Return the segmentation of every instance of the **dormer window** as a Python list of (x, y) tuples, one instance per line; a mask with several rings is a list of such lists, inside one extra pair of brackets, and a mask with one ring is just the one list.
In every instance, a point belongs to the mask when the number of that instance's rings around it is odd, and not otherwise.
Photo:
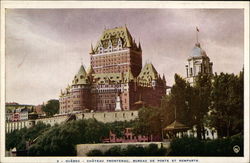
[(155, 87), (156, 85), (156, 81), (154, 79), (152, 82), (152, 86)]

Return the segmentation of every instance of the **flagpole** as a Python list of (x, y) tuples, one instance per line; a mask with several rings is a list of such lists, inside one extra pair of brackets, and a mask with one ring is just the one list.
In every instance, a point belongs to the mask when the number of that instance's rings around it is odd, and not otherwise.
[(196, 27), (196, 40), (198, 44), (198, 34), (199, 30), (197, 26)]
[(198, 31), (196, 29), (196, 40), (198, 44)]

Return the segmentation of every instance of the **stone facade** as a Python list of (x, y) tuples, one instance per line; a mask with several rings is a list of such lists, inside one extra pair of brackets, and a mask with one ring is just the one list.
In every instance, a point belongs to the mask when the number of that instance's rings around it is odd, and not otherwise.
[(161, 99), (166, 93), (166, 81), (164, 76), (159, 75), (154, 66), (150, 63), (146, 63), (142, 69), (142, 53), (141, 44), (135, 42), (130, 33), (126, 27), (121, 27), (117, 28), (105, 30), (94, 48), (91, 44), (90, 59), (91, 60), (90, 67), (86, 73), (84, 66), (81, 64), (79, 71), (74, 77), (72, 84), (67, 87), (64, 91), (61, 91), (60, 100), (60, 114), (70, 113), (79, 111), (84, 112), (91, 111), (99, 112), (121, 110), (135, 110), (139, 108), (138, 102), (142, 102), (146, 105), (155, 106), (160, 106)]

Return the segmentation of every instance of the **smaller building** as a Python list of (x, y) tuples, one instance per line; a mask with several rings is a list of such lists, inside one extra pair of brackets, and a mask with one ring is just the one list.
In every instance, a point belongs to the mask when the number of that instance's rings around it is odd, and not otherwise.
[(41, 116), (44, 115), (45, 117), (45, 113), (42, 109), (43, 105), (38, 105), (34, 107), (34, 112), (35, 112), (39, 115), (37, 116)]
[(150, 136), (136, 135), (132, 132), (132, 128), (125, 128), (123, 137), (117, 137), (115, 133), (112, 133), (110, 130), (109, 138), (105, 138), (103, 139), (103, 143), (122, 143), (139, 142), (151, 142), (149, 141), (153, 140), (153, 136), (152, 135)]

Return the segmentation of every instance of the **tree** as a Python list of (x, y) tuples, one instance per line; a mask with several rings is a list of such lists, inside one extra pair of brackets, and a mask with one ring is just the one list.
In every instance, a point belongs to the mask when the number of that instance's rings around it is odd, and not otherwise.
[(14, 132), (8, 133), (6, 135), (6, 149), (9, 150), (12, 148), (16, 147), (18, 151), (19, 150), (26, 150), (26, 143), (27, 141), (31, 141), (33, 140), (50, 127), (50, 125), (45, 125), (44, 123), (40, 122), (38, 122), (35, 126), (30, 128), (26, 128), (26, 127), (19, 130), (15, 130)]
[(104, 123), (96, 121), (95, 119), (89, 119), (87, 120), (78, 120), (65, 123), (64, 123), (60, 125), (56, 125), (52, 127), (39, 136), (36, 143), (31, 146), (29, 150), (29, 155), (38, 156), (72, 156), (76, 155), (76, 151), (75, 146), (76, 144), (95, 143), (99, 143), (101, 142), (103, 137), (108, 135), (109, 131), (107, 127), (106, 127)]
[(191, 112), (192, 110), (193, 121), (194, 119), (194, 124), (196, 124), (197, 130), (197, 136), (200, 140), (203, 135), (203, 139), (205, 139), (205, 138), (204, 119), (208, 112), (211, 104), (211, 95), (210, 97), (211, 91), (211, 86), (212, 88), (211, 82), (212, 76), (208, 74), (199, 74), (196, 79), (194, 87), (194, 93), (192, 97), (194, 102), (193, 101)]
[(46, 105), (44, 105), (43, 104), (42, 109), (46, 114), (48, 116), (52, 116), (57, 113), (59, 112), (59, 100), (57, 100), (51, 99), (53, 100), (49, 100)]
[(211, 76), (207, 74), (199, 74), (196, 79), (194, 86), (192, 86), (177, 74), (175, 74), (175, 83), (171, 89), (171, 93), (163, 98), (162, 103), (162, 111), (164, 119), (164, 125), (168, 125), (175, 120), (185, 124), (185, 125), (190, 126), (196, 125), (197, 129), (198, 138), (201, 139), (202, 135), (204, 136), (205, 132), (203, 123), (204, 121), (204, 117), (207, 113), (211, 101), (210, 97), (211, 87)]
[(149, 107), (144, 107), (140, 109), (139, 110), (137, 122), (136, 121), (135, 126), (133, 130), (136, 135), (152, 135), (159, 136), (161, 133), (161, 127), (160, 112), (160, 108), (152, 107), (147, 106)]
[(169, 95), (164, 96), (162, 100), (161, 115), (164, 119), (163, 123), (165, 127), (166, 126), (173, 122), (175, 120), (177, 120), (185, 124), (190, 126), (193, 125), (192, 112), (193, 105), (194, 101), (193, 99), (194, 93), (193, 89), (190, 85), (190, 84), (185, 81), (186, 80), (182, 78), (177, 74), (175, 74), (175, 83), (171, 89), (171, 91)]
[(116, 137), (120, 138), (124, 136), (124, 132), (126, 128), (133, 128), (135, 124), (135, 121), (117, 121), (110, 123), (106, 123), (105, 125), (107, 126), (110, 131), (116, 135)]
[(244, 94), (243, 72), (240, 72), (239, 76), (237, 76), (233, 74), (222, 73), (219, 75), (215, 74), (212, 89), (211, 95), (212, 99), (212, 103), (210, 111), (209, 122), (210, 126), (212, 126), (216, 128), (220, 137), (226, 136), (230, 136), (238, 133), (243, 132), (243, 110), (244, 106), (243, 99), (244, 101), (243, 92)]

